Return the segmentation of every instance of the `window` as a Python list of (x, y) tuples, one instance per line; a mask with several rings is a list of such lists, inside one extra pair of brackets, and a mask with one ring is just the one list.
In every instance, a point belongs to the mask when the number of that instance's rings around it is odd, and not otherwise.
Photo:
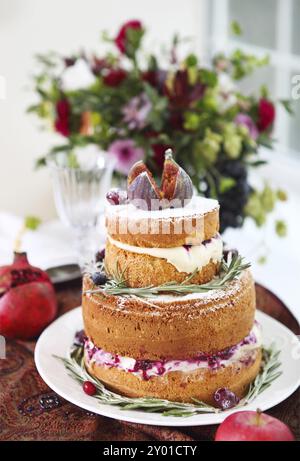
[[(268, 54), (270, 58), (270, 66), (259, 69), (251, 76), (241, 83), (244, 90), (250, 93), (255, 88), (259, 88), (262, 83), (266, 83), (270, 89), (272, 95), (281, 99), (292, 99), (292, 77), (300, 74), (300, 30), (299, 26), (300, 14), (300, 0), (214, 0), (212, 5), (211, 18), (212, 52), (222, 51), (229, 52), (238, 47), (247, 52), (261, 56)], [(294, 117), (290, 117), (282, 107), (278, 109), (276, 125), (274, 135), (278, 142), (277, 147), (300, 157), (300, 100), (293, 101)], [(230, 34), (230, 24), (233, 20), (238, 22), (243, 30), (242, 36), (234, 37)]]

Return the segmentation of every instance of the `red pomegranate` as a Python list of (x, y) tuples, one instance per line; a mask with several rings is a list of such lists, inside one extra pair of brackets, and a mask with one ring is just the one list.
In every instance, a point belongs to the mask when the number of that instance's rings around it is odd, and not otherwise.
[(0, 267), (0, 334), (7, 338), (29, 339), (36, 336), (55, 318), (57, 311), (57, 302), (53, 286), (47, 274), (39, 268), (34, 267), (29, 264), (26, 253), (15, 253), (13, 264)]

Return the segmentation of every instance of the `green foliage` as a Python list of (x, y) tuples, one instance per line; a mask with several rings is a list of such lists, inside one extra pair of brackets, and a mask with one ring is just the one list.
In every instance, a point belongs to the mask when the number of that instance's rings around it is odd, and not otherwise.
[[(258, 167), (265, 163), (258, 156), (259, 146), (274, 147), (270, 128), (263, 130), (256, 139), (251, 138), (247, 125), (236, 124), (236, 117), (242, 114), (248, 117), (255, 127), (258, 122), (258, 110), (260, 97), (270, 100), (268, 89), (264, 84), (261, 88), (259, 97), (242, 93), (236, 86), (234, 80), (241, 80), (262, 66), (268, 64), (268, 57), (259, 58), (238, 49), (227, 55), (220, 53), (213, 58), (212, 65), (204, 65), (195, 53), (190, 53), (179, 62), (177, 49), (183, 41), (176, 34), (164, 54), (164, 65), (160, 56), (152, 52), (147, 55), (141, 52), (145, 29), (127, 28), (124, 54), (115, 46), (115, 41), (106, 32), (101, 38), (109, 45), (109, 51), (101, 57), (82, 51), (68, 57), (52, 52), (36, 56), (38, 71), (33, 77), (32, 83), (37, 99), (26, 111), (37, 116), (45, 126), (60, 132), (64, 141), (50, 149), (49, 156), (62, 152), (69, 153), (70, 166), (77, 167), (74, 148), (94, 144), (107, 151), (112, 142), (121, 139), (132, 139), (136, 145), (144, 150), (146, 163), (159, 175), (159, 162), (154, 155), (153, 144), (172, 145), (177, 161), (187, 169), (197, 189), (201, 193), (200, 183), (206, 184), (210, 195), (217, 198), (235, 187), (235, 179), (219, 170), (220, 162), (229, 161), (239, 162), (247, 167)], [(254, 190), (242, 212), (242, 216), (251, 216), (258, 225), (262, 225), (277, 199), (284, 200), (284, 192), (273, 193), (269, 189), (262, 192)], [(94, 84), (70, 91), (64, 85), (65, 75), (79, 59), (86, 63), (87, 71), (94, 74)], [(143, 122), (131, 125), (125, 120), (124, 109), (129, 107), (135, 117), (141, 117)], [(134, 107), (133, 98), (145, 96), (150, 109), (145, 111), (143, 107)], [(239, 36), (243, 31), (235, 20), (231, 25), (231, 32)], [(43, 155), (36, 162), (36, 168), (46, 165), (47, 155)], [(292, 112), (290, 101), (282, 100), (282, 104), (288, 112)], [(62, 100), (67, 101), (69, 108), (62, 108), (59, 114), (58, 107)], [(228, 76), (228, 85), (222, 81)]]
[(26, 216), (24, 220), (24, 225), (25, 229), (26, 229), (34, 231), (35, 230), (39, 227), (41, 223), (41, 219), (35, 216)]
[(237, 36), (241, 36), (243, 33), (242, 29), (240, 25), (237, 21), (232, 21), (230, 27), (231, 32), (232, 34)]
[(279, 237), (285, 237), (287, 234), (287, 226), (285, 222), (281, 220), (277, 220), (275, 224), (275, 228), (276, 232)]
[(219, 187), (221, 194), (224, 194), (235, 186), (236, 182), (233, 178), (229, 177), (222, 177), (220, 180)]
[(290, 115), (294, 115), (295, 113), (294, 109), (292, 104), (293, 104), (291, 100), (288, 100), (282, 99), (279, 101), (281, 104)]

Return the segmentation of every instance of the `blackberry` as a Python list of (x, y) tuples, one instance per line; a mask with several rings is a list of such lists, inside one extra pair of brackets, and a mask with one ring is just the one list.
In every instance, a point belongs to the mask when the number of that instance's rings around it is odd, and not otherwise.
[(104, 285), (107, 281), (108, 279), (106, 275), (102, 272), (94, 272), (91, 277), (94, 284), (99, 286)]

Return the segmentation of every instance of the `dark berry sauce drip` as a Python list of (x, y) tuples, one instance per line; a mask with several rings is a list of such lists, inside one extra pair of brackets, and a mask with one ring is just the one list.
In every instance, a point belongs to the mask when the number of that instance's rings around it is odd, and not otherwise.
[(30, 268), (25, 268), (23, 269), (15, 269), (11, 270), (11, 279), (12, 277), (11, 286), (12, 288), (33, 282), (40, 282), (47, 281), (47, 278), (40, 273), (42, 272), (33, 270)]
[(192, 246), (193, 245), (189, 245), (185, 244), (186, 245), (183, 245), (184, 248), (188, 253), (189, 251)]
[(213, 354), (202, 354), (196, 357), (196, 359), (200, 361), (207, 362), (209, 367), (213, 369), (217, 368), (220, 366), (220, 362), (223, 360), (229, 360), (234, 354), (237, 348), (237, 346), (233, 346), (233, 347), (228, 348)]

